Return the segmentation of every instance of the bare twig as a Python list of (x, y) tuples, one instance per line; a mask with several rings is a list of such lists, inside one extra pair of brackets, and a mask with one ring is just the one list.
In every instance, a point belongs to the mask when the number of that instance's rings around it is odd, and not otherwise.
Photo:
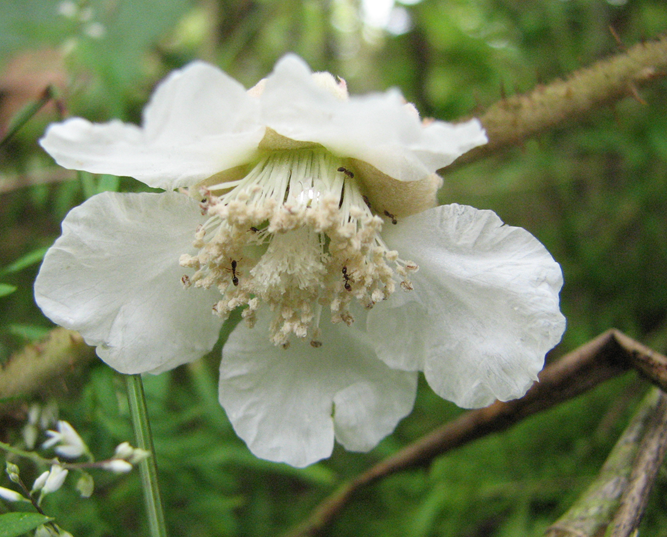
[(540, 374), (540, 381), (534, 385), (522, 399), (506, 402), (497, 402), (489, 407), (471, 411), (444, 425), (344, 484), (318, 506), (307, 520), (286, 535), (290, 537), (304, 537), (317, 535), (336, 517), (357, 490), (387, 476), (410, 468), (428, 465), (437, 456), (488, 434), (504, 430), (525, 418), (574, 397), (627, 370), (636, 364), (641, 365), (648, 378), (661, 385), (667, 384), (663, 376), (655, 373), (662, 368), (646, 365), (652, 363), (667, 364), (667, 358), (647, 348), (615, 330), (611, 329), (547, 367)]
[(14, 191), (19, 189), (42, 184), (57, 183), (76, 180), (76, 175), (73, 171), (62, 168), (47, 168), (26, 174), (14, 175), (0, 175), (0, 195)]
[(504, 98), (490, 107), (480, 118), (489, 138), (488, 144), (468, 152), (447, 168), (474, 161), (507, 147), (520, 145), (528, 138), (575, 120), (581, 119), (594, 110), (627, 96), (638, 97), (637, 88), (667, 73), (667, 35), (654, 41), (638, 44), (626, 51), (575, 72), (565, 80), (557, 80), (547, 85), (538, 85), (531, 93)]
[(619, 507), (622, 495), (627, 491), (634, 462), (640, 449), (640, 443), (650, 429), (654, 428), (656, 412), (661, 413), (664, 397), (658, 389), (653, 389), (644, 398), (635, 414), (607, 458), (596, 479), (564, 515), (546, 531), (545, 537), (594, 537), (607, 528)]
[(630, 537), (637, 530), (647, 504), (650, 492), (663, 460), (667, 451), (667, 395), (660, 392), (654, 413), (652, 414), (648, 429), (639, 447), (638, 454), (632, 469), (628, 486), (623, 495), (620, 502), (620, 507), (612, 523), (607, 530), (606, 537)]

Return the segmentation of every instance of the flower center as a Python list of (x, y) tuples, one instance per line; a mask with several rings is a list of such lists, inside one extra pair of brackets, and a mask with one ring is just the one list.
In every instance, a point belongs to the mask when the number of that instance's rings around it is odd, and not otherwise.
[(218, 288), (223, 298), (213, 306), (213, 312), (225, 319), (237, 307), (244, 306), (243, 317), (250, 326), (254, 325), (257, 312), (262, 305), (267, 305), (274, 314), (270, 327), (270, 338), (274, 344), (287, 347), (291, 335), (308, 341), (315, 347), (321, 346), (319, 323), (323, 308), (329, 307), (332, 322), (351, 324), (354, 320), (349, 307), (354, 299), (367, 309), (393, 294), (398, 280), (404, 290), (413, 288), (407, 276), (418, 269), (414, 263), (402, 260), (396, 251), (389, 250), (380, 235), (384, 220), (374, 213), (352, 169), (324, 149), (303, 149), (269, 152), (241, 179), (199, 188), (202, 211), (209, 218), (196, 230), (194, 245), (199, 251), (194, 257), (184, 253), (180, 259), (181, 266), (195, 269), (194, 275), (182, 279), (184, 287)]

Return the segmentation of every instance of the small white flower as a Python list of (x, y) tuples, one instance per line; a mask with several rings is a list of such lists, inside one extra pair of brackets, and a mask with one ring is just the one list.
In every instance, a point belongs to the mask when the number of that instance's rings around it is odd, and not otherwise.
[(46, 449), (55, 445), (55, 451), (61, 456), (66, 458), (75, 459), (88, 452), (88, 448), (76, 431), (67, 421), (59, 420), (57, 426), (58, 431), (48, 430), (47, 434), (50, 438), (43, 443), (42, 447)]
[(0, 487), (0, 498), (10, 502), (25, 501), (29, 501), (19, 493), (10, 489), (4, 487)]
[(33, 486), (31, 492), (33, 493), (42, 490), (46, 482), (46, 481), (50, 474), (50, 471), (45, 471), (37, 477), (33, 484)]
[(127, 442), (123, 442), (116, 447), (115, 452), (115, 456), (118, 458), (128, 460), (131, 458), (134, 452), (134, 448)]
[(58, 14), (70, 19), (76, 17), (79, 12), (79, 8), (75, 2), (68, 0), (66, 0), (59, 3), (57, 8)]
[(112, 460), (102, 463), (101, 468), (111, 471), (115, 473), (127, 473), (131, 471), (133, 467), (130, 463), (125, 460), (121, 459), (112, 459)]
[(98, 22), (92, 22), (85, 25), (83, 30), (85, 34), (94, 39), (100, 39), (106, 35), (106, 27), (102, 23)]
[(56, 491), (61, 487), (65, 480), (68, 474), (68, 470), (63, 468), (59, 465), (53, 465), (50, 470), (43, 485), (41, 488), (42, 494), (47, 494), (52, 493)]
[(77, 118), (50, 126), (40, 143), (63, 167), (132, 177), (168, 191), (160, 194), (99, 194), (71, 211), (63, 223), (63, 234), (47, 254), (35, 285), (36, 300), (47, 316), (65, 327), (78, 330), (104, 361), (123, 373), (161, 372), (198, 358), (214, 346), (221, 324), (235, 308), (243, 308), (244, 323), (235, 328), (223, 350), (219, 397), (235, 429), (258, 457), (305, 466), (330, 455), (335, 438), (350, 450), (366, 451), (374, 447), (413, 407), (419, 370), (438, 394), (468, 408), (523, 396), (543, 365), (545, 353), (559, 341), (565, 325), (558, 303), (562, 271), (542, 245), (525, 230), (504, 225), (494, 213), (456, 205), (434, 207), (440, 179), (434, 172), (487, 139), (478, 120), (456, 125), (435, 121), (423, 122), (397, 91), (349, 98), (345, 85), (326, 72), (314, 75), (300, 58), (290, 54), (279, 61), (271, 75), (249, 91), (214, 67), (199, 61), (171, 74), (156, 90), (144, 112), (142, 127), (114, 121), (99, 125)]
[(135, 448), (131, 446), (128, 442), (123, 442), (116, 447), (115, 454), (116, 458), (121, 459), (128, 461), (133, 465), (134, 465), (150, 456), (150, 452), (139, 448)]

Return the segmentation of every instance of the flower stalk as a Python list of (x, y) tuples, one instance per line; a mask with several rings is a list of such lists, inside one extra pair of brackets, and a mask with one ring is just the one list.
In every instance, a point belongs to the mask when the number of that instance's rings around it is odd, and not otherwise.
[(140, 461), (139, 467), (146, 505), (146, 509), (151, 537), (166, 537), (167, 533), (157, 475), (157, 467), (154, 452), (153, 440), (149, 421), (141, 375), (126, 375), (126, 381), (128, 400), (137, 444), (140, 449), (148, 451), (154, 455)]

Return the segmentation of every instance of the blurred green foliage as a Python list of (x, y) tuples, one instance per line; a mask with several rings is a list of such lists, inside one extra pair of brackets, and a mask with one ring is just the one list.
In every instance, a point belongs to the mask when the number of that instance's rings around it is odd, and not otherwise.
[[(67, 113), (101, 121), (115, 117), (136, 122), (154, 84), (169, 71), (199, 57), (215, 63), (249, 87), (269, 72), (277, 59), (289, 50), (301, 54), (314, 69), (330, 71), (347, 79), (352, 93), (399, 87), (424, 115), (449, 120), (478, 113), (504, 95), (527, 91), (667, 29), (667, 4), (660, 0), (427, 0), (397, 3), (385, 28), (372, 26), (356, 0), (91, 0), (80, 4), (77, 17), (68, 16), (70, 3), (51, 0), (4, 0), (0, 4), (0, 129), (7, 130), (9, 121), (53, 82)], [(561, 297), (569, 328), (554, 356), (570, 350), (613, 326), (661, 351), (667, 349), (667, 117), (667, 82), (658, 80), (640, 92), (643, 103), (630, 97), (526, 144), (446, 174), (440, 200), (494, 209), (508, 223), (525, 227), (543, 241), (563, 267), (566, 283)], [(596, 474), (645, 387), (630, 374), (500, 435), (494, 435), (441, 458), (428, 470), (413, 470), (387, 479), (358, 494), (329, 532), (337, 536), (484, 536), (507, 537), (540, 535), (574, 500)], [(301, 471), (255, 459), (236, 436), (217, 401), (218, 347), (201, 362), (146, 380), (169, 528), (172, 536), (274, 536), (306, 517), (310, 509), (341, 482), (457, 415), (460, 411), (422, 387), (415, 410), (382, 445), (366, 455), (335, 450), (333, 458)], [(92, 193), (107, 189), (136, 190), (139, 186), (129, 179), (83, 177), (58, 169), (35, 143), (48, 123), (59, 117), (54, 105), (38, 114), (0, 153), (0, 362), (51, 327), (33, 303), (31, 288), (42, 254), (59, 233), (59, 224), (67, 211)], [(99, 473), (93, 498), (82, 501), (73, 489), (47, 497), (44, 509), (77, 537), (146, 534), (138, 475), (116, 477)], [(99, 363), (59, 398), (61, 416), (74, 424), (99, 458), (109, 456), (117, 444), (132, 437), (123, 385), (117, 374)], [(659, 480), (641, 532), (644, 536), (667, 533), (667, 479)], [(22, 415), (4, 418), (2, 440), (19, 441)]]

